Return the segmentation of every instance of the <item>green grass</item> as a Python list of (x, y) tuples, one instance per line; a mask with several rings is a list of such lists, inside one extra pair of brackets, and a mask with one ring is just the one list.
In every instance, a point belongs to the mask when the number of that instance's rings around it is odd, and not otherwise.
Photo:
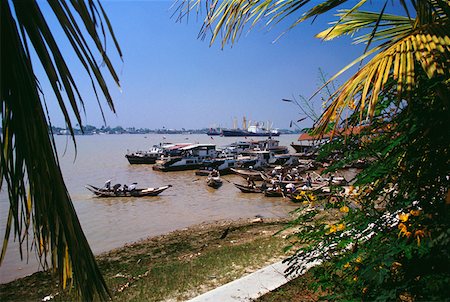
[[(150, 239), (120, 248), (99, 256), (98, 263), (115, 301), (160, 301), (169, 299), (179, 301), (185, 300), (224, 284), (267, 265), (285, 256), (282, 250), (287, 242), (279, 236), (272, 236), (282, 228), (282, 223), (277, 221), (255, 224), (248, 221), (231, 222), (205, 226), (198, 226), (189, 230), (177, 231), (171, 234)], [(68, 301), (77, 299), (73, 293), (63, 292), (57, 287), (57, 282), (50, 273), (38, 273), (8, 284), (0, 285), (0, 301), (40, 301), (46, 295), (60, 293), (54, 297), (54, 301)], [(228, 233), (224, 240), (220, 238), (228, 228)]]

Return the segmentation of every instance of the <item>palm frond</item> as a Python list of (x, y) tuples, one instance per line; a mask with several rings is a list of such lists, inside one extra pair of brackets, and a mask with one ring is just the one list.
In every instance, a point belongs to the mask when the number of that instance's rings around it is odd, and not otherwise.
[[(235, 43), (248, 24), (250, 26), (249, 30), (259, 22), (264, 22), (266, 26), (273, 23), (277, 23), (283, 20), (287, 17), (311, 5), (313, 6), (306, 10), (305, 15), (297, 18), (292, 27), (307, 19), (324, 13), (348, 1), (349, 0), (328, 0), (318, 5), (314, 5), (315, 1), (309, 0), (230, 0), (223, 1), (212, 0), (204, 1), (206, 12), (206, 16), (199, 35), (203, 40), (209, 35), (211, 36), (210, 41), (211, 46), (219, 36), (222, 41), (222, 48), (228, 43)], [(178, 15), (178, 21), (188, 16), (190, 12), (195, 10), (199, 14), (202, 1), (196, 0), (181, 0), (177, 7)], [(358, 7), (368, 0), (362, 0), (356, 6)]]
[[(61, 285), (65, 287), (69, 282), (74, 284), (82, 300), (92, 300), (96, 295), (103, 300), (107, 300), (109, 296), (108, 290), (82, 229), (63, 179), (58, 162), (56, 148), (48, 124), (48, 119), (41, 100), (38, 80), (34, 75), (29, 48), (33, 48), (41, 64), (70, 130), (73, 134), (70, 112), (74, 114), (77, 124), (82, 125), (81, 111), (84, 110), (84, 102), (68, 66), (36, 1), (3, 1), (1, 11), (1, 75), (8, 75), (1, 77), (1, 117), (2, 129), (0, 147), (0, 178), (3, 179), (8, 191), (10, 207), (0, 262), (3, 258), (11, 230), (20, 243), (20, 252), (22, 257), (22, 244), (26, 243), (28, 248), (28, 231), (32, 230), (34, 237), (32, 246), (36, 251), (44, 268), (48, 267), (47, 259), (51, 259), (51, 265), (58, 273)], [(105, 35), (103, 22), (107, 23), (113, 40), (120, 55), (121, 53), (103, 8), (92, 0), (85, 2), (72, 1), (70, 6), (63, 0), (48, 2), (91, 81), (96, 96), (98, 101), (97, 84), (113, 112), (114, 106), (101, 70), (84, 32), (88, 33), (113, 79), (119, 84), (118, 78), (108, 57), (100, 37)], [(75, 20), (75, 13), (81, 18), (85, 29), (81, 29)], [(102, 34), (96, 32), (100, 26)], [(101, 9), (97, 11), (97, 4)]]
[[(335, 122), (343, 111), (351, 103), (356, 102), (359, 106), (361, 120), (371, 118), (381, 93), (385, 88), (387, 83), (395, 83), (398, 98), (407, 98), (408, 93), (415, 87), (416, 72), (418, 68), (422, 69), (430, 79), (443, 76), (447, 79), (450, 75), (450, 40), (449, 36), (450, 28), (449, 24), (432, 24), (410, 34), (394, 43), (387, 43), (380, 48), (386, 47), (357, 72), (338, 89), (334, 100), (324, 113), (318, 125), (319, 130), (323, 130), (329, 122)], [(394, 81), (389, 82), (389, 78)]]

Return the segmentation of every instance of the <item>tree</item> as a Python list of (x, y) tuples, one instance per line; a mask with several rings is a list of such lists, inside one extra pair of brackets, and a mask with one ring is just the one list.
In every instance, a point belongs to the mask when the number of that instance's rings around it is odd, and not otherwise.
[[(358, 159), (370, 159), (370, 165), (357, 176), (358, 191), (355, 198), (341, 201), (338, 207), (345, 213), (335, 225), (314, 220), (317, 211), (308, 211), (294, 223), (301, 226), (301, 231), (294, 235), (298, 243), (305, 244), (291, 260), (291, 271), (302, 270), (301, 260), (329, 260), (317, 271), (318, 284), (331, 287), (332, 299), (356, 299), (406, 300), (423, 299), (440, 300), (448, 298), (450, 229), (448, 223), (450, 215), (449, 177), (450, 173), (450, 97), (450, 2), (441, 0), (403, 1), (394, 2), (402, 9), (403, 15), (386, 14), (387, 2), (376, 12), (359, 10), (368, 1), (362, 0), (347, 9), (338, 11), (338, 20), (328, 29), (318, 34), (318, 38), (328, 40), (345, 35), (356, 36), (353, 41), (366, 44), (365, 52), (329, 80), (330, 83), (350, 67), (360, 64), (359, 69), (332, 94), (326, 109), (315, 126), (316, 134), (323, 134), (331, 123), (336, 133), (339, 129), (360, 126), (361, 133), (340, 136), (322, 149), (322, 159), (339, 150), (343, 157), (331, 170)], [(292, 26), (344, 5), (350, 1), (330, 0), (310, 6), (314, 2), (307, 0), (287, 0), (283, 1), (261, 0), (212, 1), (206, 4), (206, 16), (200, 35), (203, 39), (209, 35), (213, 44), (217, 37), (222, 37), (222, 45), (235, 42), (247, 25), (253, 26), (258, 22), (265, 21), (267, 25), (276, 23), (290, 16), (298, 16)], [(198, 7), (199, 1), (186, 1), (178, 8), (181, 17)], [(356, 201), (355, 209), (350, 209), (346, 204)]]
[[(83, 300), (92, 300), (96, 294), (103, 300), (108, 299), (109, 293), (81, 227), (63, 179), (58, 161), (56, 148), (50, 130), (45, 101), (41, 96), (42, 92), (33, 70), (33, 60), (39, 61), (51, 86), (75, 143), (70, 111), (74, 114), (76, 122), (82, 128), (81, 110), (84, 110), (83, 99), (78, 90), (76, 83), (40, 8), (44, 4), (33, 0), (19, 1), (2, 1), (0, 5), (1, 39), (1, 113), (2, 124), (0, 166), (0, 177), (4, 182), (1, 187), (6, 186), (9, 195), (10, 207), (1, 258), (3, 259), (11, 229), (21, 244), (20, 250), (21, 256), (24, 243), (28, 247), (28, 232), (33, 232), (33, 244), (44, 268), (48, 267), (47, 256), (51, 258), (51, 265), (58, 273), (61, 285), (65, 287), (69, 280), (73, 282)], [(98, 100), (98, 88), (105, 97), (110, 109), (114, 112), (114, 106), (100, 66), (95, 57), (99, 53), (102, 61), (118, 85), (119, 81), (101, 39), (106, 34), (106, 26), (121, 57), (121, 52), (113, 33), (110, 23), (100, 3), (96, 3), (92, 0), (82, 1), (48, 1), (49, 10), (53, 12), (77, 58), (84, 68), (92, 83), (92, 88)]]

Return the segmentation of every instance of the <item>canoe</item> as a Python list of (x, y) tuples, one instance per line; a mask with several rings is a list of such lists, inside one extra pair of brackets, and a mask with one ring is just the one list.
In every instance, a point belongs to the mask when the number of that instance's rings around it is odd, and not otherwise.
[(251, 180), (263, 180), (262, 172), (254, 170), (250, 170), (240, 169), (230, 168), (232, 169), (230, 170), (244, 178), (248, 178)]
[(223, 183), (220, 177), (208, 177), (207, 181), (207, 185), (211, 187), (216, 189), (220, 187), (222, 184)]
[(87, 185), (86, 188), (93, 193), (98, 197), (138, 197), (155, 196), (168, 189), (172, 185), (161, 186), (163, 187), (150, 188), (140, 189), (136, 189), (129, 191), (116, 190), (100, 188), (96, 187), (92, 185)]
[(243, 193), (262, 193), (261, 187), (256, 187), (246, 186), (234, 183), (233, 184)]
[(267, 197), (285, 197), (285, 196), (282, 190), (275, 190), (270, 188), (264, 191), (264, 195)]

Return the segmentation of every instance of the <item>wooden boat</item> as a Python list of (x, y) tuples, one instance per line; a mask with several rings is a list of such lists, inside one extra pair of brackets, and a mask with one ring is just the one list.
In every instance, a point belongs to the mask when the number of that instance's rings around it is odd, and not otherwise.
[(168, 185), (160, 187), (153, 188), (137, 189), (129, 190), (131, 191), (125, 190), (126, 191), (121, 190), (117, 190), (101, 188), (96, 187), (92, 185), (88, 185), (85, 187), (99, 197), (136, 197), (155, 196), (159, 194), (167, 189), (171, 187), (171, 185)]
[(262, 172), (255, 170), (251, 170), (239, 169), (231, 168), (231, 171), (243, 177), (244, 178), (248, 178), (251, 180), (263, 180)]
[(216, 189), (220, 187), (222, 184), (223, 183), (221, 179), (220, 180), (220, 176), (216, 176), (212, 177), (211, 176), (207, 178), (207, 185), (211, 187)]
[(267, 197), (285, 197), (285, 195), (282, 189), (278, 188), (277, 189), (269, 188), (264, 191), (264, 195)]
[(261, 193), (263, 192), (261, 188), (262, 187), (257, 187), (241, 185), (240, 184), (232, 183), (243, 193)]

